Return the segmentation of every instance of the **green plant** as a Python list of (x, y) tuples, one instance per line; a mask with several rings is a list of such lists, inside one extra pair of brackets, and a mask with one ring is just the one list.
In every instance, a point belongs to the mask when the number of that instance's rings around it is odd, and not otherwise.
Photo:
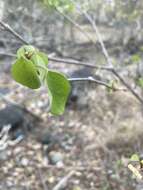
[(48, 90), (49, 97), (50, 103), (50, 110), (52, 114), (59, 115), (63, 114), (66, 102), (71, 89), (70, 84), (66, 77), (62, 74), (56, 71), (55, 71), (48, 69), (48, 57), (42, 52), (32, 46), (28, 45), (23, 45), (17, 52), (17, 57), (14, 64), (13, 63), (11, 71), (13, 79), (17, 82), (29, 88), (33, 89), (37, 89), (41, 87), (42, 85), (46, 85)]
[(63, 0), (41, 0), (41, 2), (45, 4), (47, 6), (51, 8), (57, 8), (62, 12), (70, 12), (74, 10), (74, 5), (71, 1)]
[(137, 85), (141, 88), (143, 88), (143, 77), (138, 77), (138, 79), (137, 77), (135, 81)]

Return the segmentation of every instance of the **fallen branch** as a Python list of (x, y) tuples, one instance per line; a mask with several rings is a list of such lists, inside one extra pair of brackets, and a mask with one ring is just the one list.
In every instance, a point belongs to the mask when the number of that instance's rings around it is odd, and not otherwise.
[(43, 177), (42, 173), (41, 168), (38, 168), (39, 176), (42, 183), (43, 189), (44, 190), (48, 190), (48, 187)]
[(75, 171), (70, 171), (65, 177), (61, 179), (57, 185), (52, 189), (55, 190), (59, 190), (64, 189), (67, 185), (68, 180), (75, 174)]

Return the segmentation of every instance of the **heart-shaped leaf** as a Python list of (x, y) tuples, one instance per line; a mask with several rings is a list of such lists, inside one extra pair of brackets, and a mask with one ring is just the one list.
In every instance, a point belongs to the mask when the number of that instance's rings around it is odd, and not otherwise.
[(12, 71), (12, 76), (16, 82), (17, 82), (32, 89), (36, 89), (40, 87), (41, 85), (40, 80), (38, 76), (37, 71), (34, 65), (31, 60), (26, 59), (23, 57), (22, 57), (18, 59), (17, 60), (12, 67), (11, 73)]
[(70, 84), (66, 77), (63, 75), (57, 72), (49, 70), (47, 74), (47, 81), (49, 96), (50, 100), (51, 112), (52, 114), (59, 115), (63, 114), (65, 107), (66, 102), (71, 89)]

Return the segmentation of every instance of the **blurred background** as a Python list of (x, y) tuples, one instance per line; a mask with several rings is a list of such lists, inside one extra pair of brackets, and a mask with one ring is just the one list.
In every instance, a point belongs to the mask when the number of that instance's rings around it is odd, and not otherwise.
[[(0, 120), (0, 131), (10, 125), (9, 133), (7, 138), (2, 134), (0, 138), (0, 190), (71, 190), (143, 190), (143, 183), (133, 175), (127, 166), (131, 155), (136, 153), (142, 157), (143, 151), (142, 145), (143, 141), (143, 113), (142, 104), (127, 90), (121, 90), (126, 88), (111, 72), (93, 69), (60, 61), (49, 61), (49, 67), (62, 72), (70, 78), (78, 77), (82, 78), (91, 76), (108, 84), (114, 83), (119, 90), (114, 91), (108, 89), (104, 86), (88, 81), (72, 82), (72, 91), (67, 103), (65, 113), (61, 116), (53, 116), (48, 111), (48, 97), (47, 90), (43, 87), (39, 90), (33, 91), (16, 83), (12, 78), (10, 71), (16, 52), (23, 44), (9, 32), (0, 25)], [(107, 61), (102, 51), (99, 38), (102, 39), (111, 59), (112, 63), (119, 73), (135, 92), (137, 92), (142, 98), (143, 77), (143, 1), (139, 0), (58, 0), (41, 1), (31, 0), (24, 1), (22, 0), (0, 0), (0, 20), (8, 24), (28, 42), (47, 54), (49, 57), (67, 60), (76, 60), (100, 66), (108, 66)], [(12, 144), (11, 142), (15, 141), (21, 137), (20, 143)], [(98, 36), (93, 26), (100, 32)], [(6, 143), (6, 147), (3, 147), (3, 143)], [(90, 18), (92, 22), (87, 19)]]

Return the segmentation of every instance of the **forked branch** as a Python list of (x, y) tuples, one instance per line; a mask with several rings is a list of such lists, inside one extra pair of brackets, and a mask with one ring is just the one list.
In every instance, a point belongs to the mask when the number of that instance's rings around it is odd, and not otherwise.
[[(65, 63), (79, 65), (90, 67), (96, 69), (105, 70), (110, 72), (116, 76), (127, 89), (139, 100), (139, 102), (143, 104), (143, 100), (135, 90), (133, 89), (132, 88), (116, 70), (113, 66), (111, 62), (109, 61), (111, 60), (109, 56), (108, 52), (101, 37), (99, 41), (101, 45), (102, 49), (108, 64), (108, 66), (100, 66), (86, 63), (86, 62), (79, 61), (75, 60), (63, 59), (51, 57), (49, 57), (49, 60), (52, 61), (60, 62)], [(6, 23), (5, 23), (2, 21), (0, 21), (0, 25), (5, 29), (8, 31), (18, 39), (24, 44), (29, 44), (26, 40), (22, 38), (19, 34)], [(86, 17), (89, 21), (96, 33), (97, 33), (97, 27), (95, 22), (90, 22), (93, 20), (89, 19), (91, 17)], [(9, 53), (6, 55), (11, 56), (16, 56), (13, 54), (9, 54)], [(101, 35), (100, 34), (99, 32), (97, 36)], [(0, 53), (2, 55), (4, 55), (4, 53)], [(83, 13), (85, 14), (84, 11)], [(95, 27), (96, 25), (96, 29)], [(105, 84), (104, 86), (106, 86)]]

